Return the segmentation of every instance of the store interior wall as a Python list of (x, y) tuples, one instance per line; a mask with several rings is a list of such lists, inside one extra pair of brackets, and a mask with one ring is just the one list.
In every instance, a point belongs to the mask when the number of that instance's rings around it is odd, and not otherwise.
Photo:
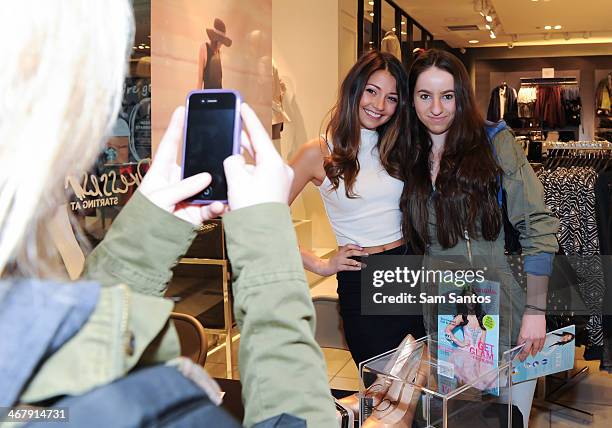
[[(287, 87), (282, 106), (292, 121), (284, 124), (279, 146), (283, 158), (287, 160), (295, 156), (300, 146), (306, 142), (318, 137), (324, 130), (329, 111), (335, 103), (340, 82), (356, 59), (357, 44), (356, 15), (356, 2), (349, 0), (272, 0), (272, 54), (281, 79)], [(337, 245), (317, 188), (310, 182), (291, 206), (293, 219), (306, 219), (312, 221), (312, 239), (313, 247), (333, 248)]]
[(593, 140), (595, 121), (595, 92), (599, 80), (596, 75), (596, 70), (603, 70), (612, 69), (612, 47), (590, 46), (544, 46), (516, 48), (511, 50), (506, 48), (491, 48), (471, 49), (469, 53), (472, 68), (471, 72), (474, 82), (477, 101), (479, 108), (485, 117), (491, 93), (491, 91), (504, 80), (518, 91), (520, 87), (520, 77), (542, 77), (542, 68), (555, 68), (555, 77), (576, 77), (579, 81), (582, 106), (582, 123), (579, 130), (579, 139), (584, 140)]

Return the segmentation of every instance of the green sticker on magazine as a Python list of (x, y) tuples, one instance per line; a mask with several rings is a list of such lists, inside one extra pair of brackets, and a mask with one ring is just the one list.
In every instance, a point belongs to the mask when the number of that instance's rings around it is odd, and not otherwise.
[(483, 318), (483, 323), (484, 327), (488, 330), (492, 330), (495, 326), (495, 321), (492, 316), (488, 315), (485, 315)]

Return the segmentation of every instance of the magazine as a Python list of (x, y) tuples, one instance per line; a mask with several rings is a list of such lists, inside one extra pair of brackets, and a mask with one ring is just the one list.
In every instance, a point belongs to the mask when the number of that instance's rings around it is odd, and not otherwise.
[[(535, 357), (530, 355), (522, 362), (515, 358), (513, 361), (513, 371), (512, 375), (513, 383), (516, 383), (572, 369), (574, 367), (575, 345), (575, 325), (571, 325), (548, 333), (543, 348)], [(517, 355), (522, 345), (509, 351), (513, 355)]]
[[(438, 326), (438, 384), (441, 393), (447, 393), (464, 384), (470, 384), (481, 390), (494, 395), (499, 395), (498, 375), (482, 376), (498, 367), (499, 353), (499, 283), (485, 280), (474, 284), (467, 288), (459, 288), (452, 284), (440, 290), (447, 297), (445, 305), (439, 305)], [(451, 299), (451, 294), (456, 295)]]

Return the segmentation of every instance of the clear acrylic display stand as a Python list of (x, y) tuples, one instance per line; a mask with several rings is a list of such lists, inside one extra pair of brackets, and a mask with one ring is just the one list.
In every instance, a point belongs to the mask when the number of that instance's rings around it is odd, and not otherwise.
[(435, 336), (430, 335), (365, 361), (359, 365), (360, 383), (360, 427), (386, 426), (383, 424), (399, 424), (393, 426), (446, 428), (451, 427), (512, 427), (515, 419), (515, 426), (522, 426), (522, 416), (516, 407), (508, 404), (512, 402), (511, 389), (511, 366), (509, 361), (500, 356), (497, 366), (492, 368), (480, 366), (467, 350), (459, 349), (449, 358), (438, 359), (439, 343)]

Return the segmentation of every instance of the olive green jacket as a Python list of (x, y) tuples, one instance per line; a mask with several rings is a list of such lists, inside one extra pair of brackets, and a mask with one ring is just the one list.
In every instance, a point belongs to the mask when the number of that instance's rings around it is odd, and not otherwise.
[[(514, 135), (507, 128), (497, 133), (492, 142), (497, 161), (503, 171), (502, 184), (507, 200), (507, 212), (510, 222), (520, 234), (519, 238), (523, 256), (533, 256), (544, 253), (555, 254), (558, 250), (557, 234), (559, 225), (559, 221), (546, 206), (544, 200), (544, 189), (529, 163), (521, 146), (516, 143)], [(503, 228), (495, 241), (488, 241), (478, 237), (470, 237), (470, 247), (472, 255), (479, 265), (485, 264), (490, 275), (501, 283), (500, 316), (500, 344), (508, 347), (516, 343), (526, 299), (525, 292), (515, 280), (508, 261), (504, 254), (505, 248), (505, 237)], [(429, 235), (432, 241), (427, 250), (428, 256), (451, 259), (459, 256), (465, 258), (468, 254), (467, 240), (461, 239), (453, 248), (443, 248), (437, 239), (437, 222), (434, 208), (430, 197), (429, 212)], [(426, 313), (425, 323), (430, 328), (435, 327), (435, 314)]]
[[(305, 419), (311, 427), (332, 427), (335, 423), (333, 400), (330, 393), (323, 356), (314, 339), (314, 310), (305, 278), (288, 207), (282, 204), (268, 203), (231, 212), (224, 216), (228, 250), (233, 269), (236, 320), (241, 331), (239, 364), (245, 408), (244, 426), (249, 426), (282, 413), (287, 413)], [(196, 233), (194, 227), (153, 204), (137, 191), (117, 218), (105, 238), (87, 258), (83, 277), (100, 283), (103, 287), (96, 309), (82, 329), (57, 352), (45, 360), (21, 397), (21, 402), (30, 403), (65, 394), (79, 394), (123, 376), (136, 366), (166, 361), (179, 355), (180, 349), (176, 331), (168, 321), (174, 303), (161, 298), (172, 275), (171, 270), (189, 247)]]

